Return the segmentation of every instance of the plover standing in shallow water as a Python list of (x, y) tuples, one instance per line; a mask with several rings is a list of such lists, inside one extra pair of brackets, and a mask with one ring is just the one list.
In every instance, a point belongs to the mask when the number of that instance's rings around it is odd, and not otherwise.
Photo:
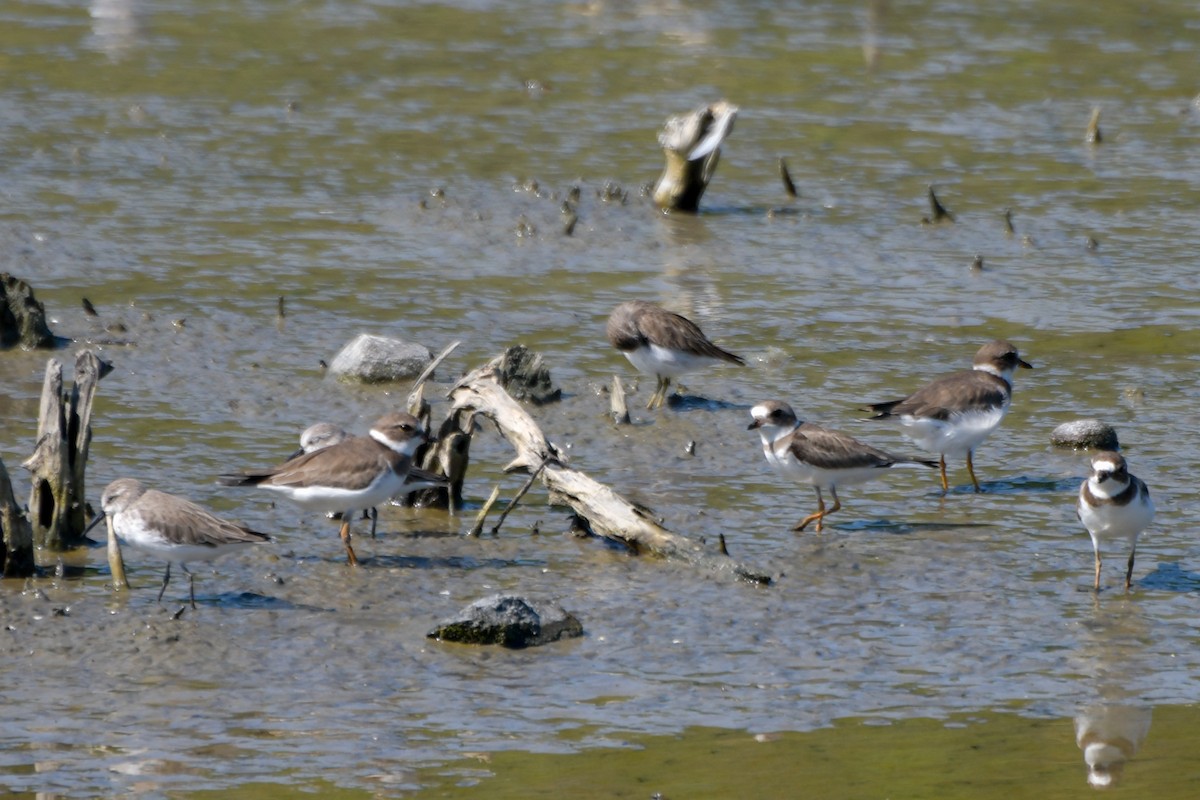
[(1091, 457), (1092, 474), (1080, 486), (1076, 511), (1092, 540), (1095, 556), (1095, 570), (1094, 589), (1100, 589), (1101, 548), (1123, 542), (1129, 551), (1125, 581), (1126, 590), (1130, 589), (1138, 537), (1153, 521), (1155, 509), (1146, 484), (1128, 471), (1125, 459), (1119, 453), (1102, 450)]
[(943, 494), (949, 489), (946, 473), (946, 456), (958, 457), (965, 456), (967, 469), (976, 492), (982, 491), (973, 468), (973, 452), (998, 426), (1010, 408), (1012, 393), (1012, 374), (1017, 367), (1032, 368), (1030, 364), (1021, 359), (1016, 348), (1006, 341), (996, 340), (982, 346), (974, 358), (973, 369), (956, 372), (938, 378), (907, 397), (898, 400), (869, 404), (865, 409), (877, 412), (873, 419), (897, 419), (905, 427), (904, 434), (920, 448), (939, 455), (940, 472)]
[(639, 372), (656, 377), (656, 389), (647, 405), (647, 409), (660, 408), (666, 401), (671, 379), (715, 362), (725, 362), (741, 365), (745, 363), (742, 358), (713, 344), (695, 323), (685, 317), (648, 302), (635, 300), (619, 304), (607, 320), (606, 335), (613, 347), (622, 352)]
[(177, 563), (189, 578), (189, 597), (192, 608), (196, 608), (193, 576), (186, 566), (188, 562), (213, 560), (243, 546), (270, 541), (269, 536), (217, 517), (189, 500), (149, 488), (138, 480), (123, 478), (111, 482), (103, 492), (101, 500), (102, 513), (90, 523), (88, 531), (104, 519), (114, 534), (127, 545), (149, 555), (166, 559), (167, 566), (158, 596), (160, 602), (170, 579), (171, 562)]
[(393, 412), (383, 416), (373, 424), (367, 436), (349, 438), (337, 443), (294, 458), (274, 468), (220, 476), (222, 484), (233, 486), (255, 486), (277, 493), (306, 509), (319, 512), (340, 511), (343, 515), (340, 533), (350, 565), (357, 565), (358, 561), (351, 543), (350, 525), (355, 510), (377, 506), (404, 490), (405, 480), (410, 472), (414, 453), (427, 438), (419, 420), (407, 412)]
[[(765, 456), (774, 469), (784, 475), (813, 486), (817, 496), (818, 510), (802, 519), (793, 529), (800, 532), (811, 522), (815, 522), (815, 532), (821, 532), (823, 519), (841, 508), (836, 486), (857, 484), (883, 475), (886, 469), (900, 465), (919, 465), (936, 469), (936, 462), (900, 457), (866, 444), (845, 433), (800, 421), (788, 403), (772, 400), (757, 404), (750, 410), (753, 420), (747, 428), (759, 431)], [(834, 505), (826, 510), (821, 489), (830, 490)]]

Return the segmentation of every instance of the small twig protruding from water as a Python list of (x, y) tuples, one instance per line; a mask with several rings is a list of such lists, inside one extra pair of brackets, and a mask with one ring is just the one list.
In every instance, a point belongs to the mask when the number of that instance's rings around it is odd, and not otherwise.
[(922, 217), (922, 224), (938, 224), (944, 222), (955, 222), (955, 218), (953, 214), (946, 209), (939, 200), (932, 185), (928, 186), (928, 196), (931, 209), (931, 217)]
[(414, 400), (414, 396), (445, 358), (449, 356), (457, 347), (461, 345), (461, 340), (456, 340), (444, 348), (426, 367), (418, 376), (414, 383), (407, 402), (409, 406), (413, 405)]
[(718, 535), (719, 551), (723, 556), (729, 556), (729, 552), (727, 546), (725, 537), (723, 533)]
[(94, 317), (98, 316), (98, 313), (94, 306), (88, 298), (84, 297), (81, 302), (83, 310), (87, 316)]
[(531, 474), (525, 483), (502, 511), (498, 520), (491, 530), (492, 535), (497, 535), (500, 528), (508, 515), (522, 498), (529, 490), (535, 481), (548, 464), (557, 460), (551, 456), (547, 456)]
[(498, 499), (501, 490), (498, 483), (494, 488), (491, 494), (480, 510), (471, 528), (467, 531), (466, 536), (473, 537), (477, 537), (481, 534), (486, 518), (492, 507)]
[(624, 389), (619, 376), (614, 375), (612, 389), (610, 395), (610, 413), (615, 423), (619, 425), (630, 424), (631, 420), (626, 401)]
[(977, 253), (972, 260), (971, 267), (972, 271), (983, 271), (984, 267), (984, 259), (982, 255)]
[(1101, 114), (1101, 108), (1096, 105), (1092, 110), (1085, 137), (1085, 142), (1091, 144), (1098, 144), (1103, 142), (1103, 136), (1099, 125), (1099, 121)]
[(798, 198), (798, 193), (790, 174), (785, 160), (782, 156), (779, 160), (779, 168), (780, 174), (784, 187), (785, 191), (790, 198)]
[(1011, 236), (1015, 235), (1015, 228), (1012, 221), (1013, 213), (1011, 207), (1004, 209), (1004, 219), (1006, 235)]

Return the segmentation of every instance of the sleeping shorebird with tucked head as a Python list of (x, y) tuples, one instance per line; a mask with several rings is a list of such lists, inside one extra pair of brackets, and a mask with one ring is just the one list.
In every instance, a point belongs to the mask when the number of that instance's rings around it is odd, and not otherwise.
[(946, 472), (946, 456), (965, 456), (967, 469), (976, 492), (982, 491), (973, 468), (973, 452), (998, 426), (1010, 407), (1012, 395), (1012, 374), (1017, 367), (1032, 368), (1030, 364), (1021, 359), (1016, 348), (1005, 340), (996, 340), (982, 346), (974, 358), (973, 369), (956, 372), (938, 378), (903, 399), (870, 404), (864, 408), (878, 413), (871, 419), (897, 419), (905, 429), (903, 434), (921, 448), (939, 455), (940, 474), (943, 494), (949, 490)]
[(1125, 459), (1119, 453), (1102, 450), (1091, 457), (1091, 475), (1080, 486), (1076, 510), (1092, 541), (1095, 555), (1094, 590), (1100, 589), (1101, 548), (1116, 543), (1124, 543), (1129, 551), (1125, 581), (1126, 591), (1130, 589), (1138, 537), (1153, 521), (1155, 508), (1146, 484), (1128, 471)]
[(427, 437), (420, 421), (407, 412), (393, 412), (383, 416), (373, 424), (367, 436), (347, 438), (340, 442), (293, 458), (274, 468), (220, 476), (222, 484), (232, 486), (256, 486), (280, 495), (308, 510), (324, 512), (338, 511), (343, 513), (340, 535), (345, 547), (349, 564), (357, 565), (358, 561), (351, 543), (350, 525), (355, 510), (380, 505), (403, 490), (412, 466), (413, 455)]
[(615, 308), (607, 321), (606, 332), (609, 342), (628, 359), (640, 373), (654, 376), (657, 381), (656, 389), (647, 405), (647, 409), (659, 408), (666, 402), (671, 380), (714, 362), (723, 362), (745, 365), (742, 358), (712, 343), (694, 322), (652, 303), (634, 300), (621, 303)]
[[(759, 431), (766, 460), (780, 474), (813, 486), (817, 496), (818, 510), (802, 519), (793, 529), (800, 532), (810, 523), (815, 521), (815, 532), (821, 532), (823, 519), (841, 508), (836, 486), (857, 484), (881, 476), (892, 466), (915, 465), (936, 468), (936, 462), (900, 457), (866, 444), (845, 433), (800, 421), (791, 407), (785, 402), (773, 400), (757, 404), (750, 410), (753, 420), (747, 429)], [(826, 509), (821, 489), (827, 489), (832, 496), (833, 506)]]
[(101, 500), (102, 513), (92, 520), (87, 531), (105, 519), (111, 532), (126, 545), (149, 555), (165, 559), (167, 566), (157, 598), (160, 603), (170, 579), (171, 563), (177, 563), (189, 578), (189, 597), (192, 608), (196, 608), (193, 576), (186, 566), (188, 562), (213, 560), (248, 545), (271, 541), (269, 536), (217, 517), (189, 500), (149, 488), (131, 477), (112, 481), (104, 490)]

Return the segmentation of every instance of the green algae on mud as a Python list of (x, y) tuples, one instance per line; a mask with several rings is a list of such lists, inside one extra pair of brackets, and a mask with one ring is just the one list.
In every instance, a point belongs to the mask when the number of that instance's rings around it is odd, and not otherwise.
[[(1011, 711), (955, 714), (944, 720), (863, 718), (844, 719), (825, 729), (755, 736), (744, 731), (692, 727), (677, 736), (621, 736), (619, 746), (567, 754), (493, 752), (419, 772), (418, 782), (427, 788), (409, 796), (422, 799), (519, 798), (665, 798), (669, 800), (747, 797), (816, 797), (846, 799), (961, 798), (1005, 800), (1034, 794), (1044, 800), (1090, 796), (1086, 770), (1072, 719), (1031, 718)], [(1193, 798), (1200, 761), (1191, 745), (1200, 729), (1200, 707), (1164, 706), (1153, 710), (1153, 723), (1143, 747), (1130, 759), (1115, 788), (1161, 800)]]

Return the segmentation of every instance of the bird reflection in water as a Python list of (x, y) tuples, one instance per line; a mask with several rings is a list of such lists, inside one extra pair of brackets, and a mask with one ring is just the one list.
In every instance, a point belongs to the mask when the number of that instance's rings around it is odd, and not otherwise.
[(1087, 778), (1089, 785), (1096, 788), (1106, 788), (1116, 784), (1121, 778), (1125, 763), (1136, 754), (1148, 735), (1152, 713), (1149, 707), (1118, 704), (1097, 704), (1081, 709), (1075, 718), (1076, 743), (1083, 752), (1088, 771)]

